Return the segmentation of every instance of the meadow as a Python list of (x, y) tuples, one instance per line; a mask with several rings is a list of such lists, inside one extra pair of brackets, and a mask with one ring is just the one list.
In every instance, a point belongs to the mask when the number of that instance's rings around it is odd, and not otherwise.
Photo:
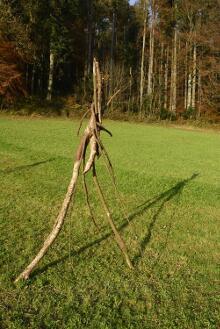
[(115, 328), (138, 329), (162, 328), (167, 329), (220, 328), (218, 296), (219, 271), (220, 165), (220, 133), (208, 131), (193, 131), (149, 125), (106, 121), (105, 126), (113, 132), (113, 138), (103, 134), (103, 140), (113, 163), (121, 200), (118, 199), (102, 158), (97, 160), (97, 170), (114, 219), (128, 247), (129, 253), (135, 267), (133, 271), (128, 269), (114, 239), (92, 182), (91, 173), (87, 175), (92, 206), (101, 232), (96, 231), (87, 209), (81, 178), (78, 182), (75, 198), (72, 203), (61, 234), (28, 280), (15, 285), (13, 281), (35, 255), (53, 225), (66, 191), (71, 174), (74, 155), (79, 139), (76, 135), (78, 120), (13, 118), (0, 116), (0, 328), (35, 328), (104, 329)]

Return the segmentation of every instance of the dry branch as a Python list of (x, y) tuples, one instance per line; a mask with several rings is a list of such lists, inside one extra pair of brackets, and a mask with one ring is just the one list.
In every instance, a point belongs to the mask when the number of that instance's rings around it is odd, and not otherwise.
[[(107, 164), (115, 186), (114, 174), (112, 165), (108, 156), (108, 154), (103, 145), (100, 138), (100, 131), (102, 130), (112, 135), (109, 131), (101, 125), (102, 120), (101, 99), (101, 77), (98, 63), (94, 58), (93, 69), (93, 75), (94, 91), (93, 102), (90, 109), (91, 113), (90, 119), (88, 124), (81, 139), (81, 141), (77, 150), (71, 180), (68, 187), (66, 195), (59, 213), (52, 230), (44, 242), (42, 247), (36, 256), (23, 272), (19, 275), (15, 281), (16, 282), (21, 279), (28, 279), (30, 274), (38, 264), (57, 237), (61, 230), (64, 223), (71, 200), (74, 194), (81, 164), (83, 160), (83, 176), (93, 167), (93, 178), (101, 201), (104, 209), (107, 215), (108, 221), (115, 236), (115, 239), (124, 256), (129, 268), (134, 268), (129, 257), (126, 246), (121, 236), (114, 223), (109, 209), (105, 200), (104, 194), (98, 181), (95, 166), (95, 162), (96, 158), (100, 153), (104, 153)], [(96, 226), (97, 227), (89, 201), (89, 197), (85, 177), (83, 177), (83, 180), (87, 204), (93, 221)], [(90, 147), (90, 154), (86, 163), (85, 162), (85, 158), (88, 144)], [(80, 128), (82, 124), (82, 120), (80, 121)]]
[[(89, 198), (88, 188), (87, 186), (85, 174), (83, 174), (83, 184), (85, 195), (87, 206), (92, 220), (97, 230), (100, 231), (98, 224), (97, 224), (94, 216), (93, 213)], [(85, 167), (85, 158), (84, 156), (83, 163), (83, 167)]]
[(104, 209), (106, 213), (108, 221), (115, 236), (115, 239), (121, 250), (124, 255), (126, 261), (130, 269), (133, 269), (133, 266), (129, 257), (128, 254), (126, 246), (120, 234), (115, 225), (111, 215), (110, 211), (108, 207), (102, 190), (98, 180), (96, 171), (94, 162), (93, 165), (93, 176), (94, 182), (96, 187), (101, 201)]
[(46, 239), (42, 247), (36, 256), (32, 261), (20, 275), (16, 278), (15, 283), (21, 279), (28, 279), (30, 274), (40, 261), (46, 253), (49, 248), (55, 240), (62, 228), (72, 197), (75, 191), (76, 185), (83, 156), (89, 136), (89, 131), (88, 127), (87, 127), (83, 136), (80, 144), (77, 151), (76, 159), (74, 165), (71, 179), (68, 187), (67, 192), (62, 205), (59, 213), (52, 230)]

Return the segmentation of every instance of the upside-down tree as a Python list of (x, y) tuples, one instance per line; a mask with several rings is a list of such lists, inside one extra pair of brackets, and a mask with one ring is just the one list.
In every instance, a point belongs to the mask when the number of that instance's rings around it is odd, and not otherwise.
[[(73, 167), (72, 176), (64, 199), (59, 213), (56, 219), (52, 230), (44, 242), (42, 247), (36, 256), (21, 274), (16, 278), (15, 283), (21, 279), (28, 279), (31, 273), (46, 253), (49, 248), (55, 240), (62, 229), (68, 210), (71, 201), (74, 195), (81, 165), (83, 164), (83, 180), (86, 196), (87, 203), (91, 212), (91, 209), (89, 201), (88, 192), (85, 176), (92, 169), (93, 178), (100, 200), (106, 213), (108, 222), (113, 232), (116, 241), (124, 257), (129, 268), (132, 270), (133, 266), (127, 251), (126, 245), (119, 232), (113, 220), (110, 210), (108, 206), (102, 189), (97, 176), (96, 167), (96, 160), (101, 154), (104, 158), (113, 181), (114, 186), (115, 184), (113, 169), (107, 152), (101, 140), (100, 135), (101, 131), (104, 131), (111, 135), (111, 134), (102, 124), (102, 117), (103, 113), (101, 97), (102, 83), (101, 75), (99, 69), (99, 64), (94, 57), (93, 68), (93, 86), (94, 88), (93, 101), (90, 108), (84, 116), (88, 113), (90, 113), (90, 118), (76, 152), (75, 161)], [(90, 153), (86, 162), (86, 153), (88, 145), (90, 148)], [(96, 223), (92, 214), (91, 215), (96, 225)]]

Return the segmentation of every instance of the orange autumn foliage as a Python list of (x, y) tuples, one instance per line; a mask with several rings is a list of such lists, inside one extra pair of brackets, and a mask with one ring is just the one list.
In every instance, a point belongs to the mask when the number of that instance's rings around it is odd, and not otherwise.
[(0, 96), (4, 102), (9, 103), (13, 101), (16, 97), (21, 96), (25, 96), (26, 92), (22, 75), (23, 71), (22, 69), (23, 65), (22, 61), (20, 57), (17, 53), (15, 47), (12, 42), (2, 40), (0, 43)]

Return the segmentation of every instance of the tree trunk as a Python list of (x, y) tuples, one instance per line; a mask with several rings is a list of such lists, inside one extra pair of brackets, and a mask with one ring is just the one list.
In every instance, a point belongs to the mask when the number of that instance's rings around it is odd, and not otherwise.
[(197, 63), (197, 51), (196, 44), (194, 44), (193, 49), (193, 68), (192, 85), (192, 99), (191, 104), (192, 102), (192, 108), (195, 109), (196, 103), (196, 79)]
[(87, 24), (88, 31), (87, 48), (88, 46), (87, 63), (87, 75), (88, 77), (91, 73), (92, 62), (93, 54), (93, 3), (92, 5), (93, 0), (87, 0), (88, 8), (88, 26)]
[(168, 71), (169, 55), (169, 47), (167, 47), (166, 54), (166, 58), (164, 72), (164, 109), (167, 109), (168, 91)]
[(115, 12), (113, 12), (112, 17), (112, 37), (111, 44), (110, 61), (110, 83), (109, 98), (113, 93), (113, 81), (114, 77), (113, 75), (114, 63), (115, 45), (115, 38), (116, 20), (116, 16)]
[(50, 48), (50, 55), (49, 59), (50, 59), (49, 65), (49, 69), (48, 84), (47, 95), (46, 99), (49, 101), (51, 100), (53, 87), (53, 83), (54, 67), (54, 54), (52, 50)]
[(133, 80), (132, 73), (132, 67), (130, 67), (129, 72), (129, 93), (128, 108), (128, 112), (130, 113), (131, 104), (132, 92), (132, 78)]
[(186, 111), (187, 107), (187, 96), (188, 80), (188, 44), (186, 41), (186, 49), (185, 64), (185, 79), (184, 94), (184, 108)]
[(170, 111), (173, 113), (177, 112), (176, 111), (176, 96), (177, 84), (176, 86), (177, 80), (177, 30), (175, 26), (174, 31), (173, 45), (172, 56), (171, 75), (171, 81), (170, 100)]
[(187, 108), (188, 110), (191, 106), (192, 102), (191, 103), (192, 97), (192, 93), (191, 95), (192, 87), (191, 89), (192, 81), (192, 77), (190, 72), (188, 75), (188, 86), (187, 101)]
[(141, 67), (140, 84), (140, 116), (142, 116), (143, 98), (144, 80), (144, 61), (145, 53), (146, 35), (146, 31), (147, 13), (147, 0), (146, 1), (144, 5), (144, 20), (143, 33), (142, 48), (141, 63)]
[(150, 28), (150, 34), (149, 51), (149, 57), (148, 74), (148, 79), (147, 94), (150, 98), (152, 95), (152, 79), (153, 71), (154, 53), (154, 14), (155, 16), (154, 9), (154, 0), (152, 4), (151, 3), (151, 8), (150, 8), (152, 16), (152, 20)]
[(161, 102), (163, 95), (163, 82), (162, 78), (163, 74), (163, 63), (164, 49), (164, 45), (162, 42), (161, 49), (160, 63), (159, 68), (159, 89), (158, 94), (159, 92), (158, 99), (158, 107), (160, 111), (161, 108)]
[(201, 86), (201, 77), (200, 70), (198, 70), (198, 112), (197, 114), (199, 118), (201, 114), (201, 89), (202, 91)]
[(176, 112), (176, 103), (177, 85), (177, 30), (175, 27), (174, 34), (174, 44), (173, 65), (173, 97), (172, 112)]

